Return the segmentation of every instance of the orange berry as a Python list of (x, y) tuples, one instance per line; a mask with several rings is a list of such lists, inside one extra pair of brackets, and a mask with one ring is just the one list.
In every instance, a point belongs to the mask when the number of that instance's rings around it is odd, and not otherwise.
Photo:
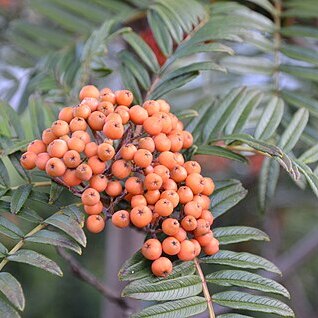
[(203, 177), (203, 185), (204, 187), (202, 192), (201, 193), (208, 196), (212, 194), (215, 188), (215, 186), (213, 180), (210, 178), (205, 177), (204, 179)]
[(183, 123), (181, 122), (183, 121), (178, 120), (177, 124), (175, 129), (182, 131), (183, 131), (184, 127)]
[(193, 243), (189, 240), (185, 240), (180, 243), (180, 251), (177, 255), (180, 260), (185, 261), (190, 261), (194, 259), (195, 257), (195, 247)]
[(116, 98), (114, 93), (112, 92), (105, 92), (103, 93), (102, 93), (100, 97), (101, 101), (106, 101), (111, 103), (114, 104), (116, 103)]
[(75, 137), (72, 137), (66, 141), (69, 150), (74, 150), (78, 152), (79, 153), (83, 152), (85, 148), (85, 144), (83, 140), (80, 139)]
[(210, 223), (204, 219), (202, 218), (201, 218), (197, 220), (197, 226), (195, 230), (194, 231), (194, 235), (196, 236), (200, 236), (205, 234), (209, 232), (210, 230)]
[(134, 96), (133, 95), (131, 91), (127, 90), (117, 90), (116, 92), (115, 90), (115, 95), (117, 104), (122, 105), (129, 107), (133, 101)]
[(98, 99), (90, 97), (87, 97), (83, 99), (80, 104), (84, 104), (90, 107), (90, 108), (92, 112), (96, 111), (99, 101), (98, 103)]
[(173, 169), (174, 166), (178, 164), (177, 160), (176, 159), (175, 154), (169, 151), (165, 151), (161, 153), (160, 154), (158, 158), (160, 164), (166, 166), (169, 170)]
[(219, 250), (219, 241), (217, 239), (213, 238), (212, 238), (209, 244), (203, 247), (203, 250), (206, 255), (212, 255), (216, 254)]
[(152, 138), (150, 137), (143, 137), (145, 138), (141, 138), (138, 143), (138, 148), (141, 149), (145, 149), (151, 152), (151, 153), (154, 152), (155, 148), (155, 144)]
[(90, 98), (94, 98), (98, 99), (100, 94), (98, 89), (93, 85), (87, 85), (82, 88), (79, 94), (79, 99), (82, 100), (85, 98), (89, 97)]
[(203, 210), (209, 209), (211, 201), (208, 196), (202, 194), (198, 194), (194, 196), (193, 201), (199, 202), (198, 203), (201, 205)]
[(183, 147), (181, 148), (186, 149), (187, 149), (191, 147), (193, 144), (193, 137), (191, 133), (187, 131), (182, 131), (183, 139)]
[(162, 252), (162, 248), (161, 243), (158, 239), (148, 239), (143, 245), (141, 249), (141, 251), (143, 255), (146, 259), (152, 260), (156, 260), (157, 259), (161, 256)]
[(163, 233), (164, 233), (169, 236), (175, 235), (178, 233), (180, 226), (179, 221), (173, 218), (166, 218), (162, 223), (162, 229)]
[(66, 167), (71, 168), (75, 168), (80, 164), (81, 160), (79, 153), (74, 150), (70, 150), (66, 152), (63, 157), (63, 160), (66, 166)]
[(101, 201), (100, 201), (96, 204), (91, 206), (87, 205), (84, 205), (84, 209), (87, 214), (90, 215), (97, 215), (101, 213), (103, 209), (103, 205)]
[(156, 203), (160, 198), (160, 191), (158, 190), (149, 190), (151, 191), (147, 191), (144, 195), (147, 201), (147, 203), (152, 205)]
[(184, 217), (181, 222), (181, 226), (187, 231), (191, 231), (195, 230), (197, 226), (197, 222), (195, 218), (191, 215), (188, 215)]
[(171, 179), (167, 179), (169, 180), (164, 181), (162, 187), (165, 190), (172, 190), (177, 191), (178, 187), (175, 181)]
[(167, 113), (159, 112), (155, 114), (151, 117), (155, 117), (159, 119), (160, 119), (161, 124), (162, 126), (162, 130), (161, 128), (162, 133), (167, 134), (172, 131), (172, 125), (170, 117)]
[(151, 116), (156, 113), (160, 111), (160, 104), (156, 101), (152, 100), (148, 100), (143, 103), (143, 107), (147, 112), (149, 116)]
[(94, 175), (89, 181), (90, 187), (95, 189), (99, 192), (105, 191), (105, 190), (107, 186), (108, 180), (105, 175), (101, 174), (96, 174), (98, 175)]
[(79, 105), (73, 108), (73, 116), (76, 117), (80, 117), (86, 119), (90, 116), (91, 112), (91, 108), (88, 105), (84, 104), (79, 104)]
[(199, 243), (196, 239), (190, 239), (190, 241), (194, 244), (195, 250), (195, 257), (199, 256), (199, 255), (201, 252), (201, 247)]
[(131, 164), (128, 162), (122, 159), (114, 161), (111, 167), (111, 171), (113, 175), (114, 176), (119, 179), (123, 179), (127, 178), (130, 174), (132, 169), (131, 168)]
[(92, 188), (88, 188), (82, 193), (81, 197), (83, 204), (86, 205), (92, 206), (96, 204), (100, 201), (100, 195), (98, 191)]
[(56, 139), (57, 139), (57, 138), (52, 131), (52, 129), (50, 128), (46, 129), (45, 129), (42, 134), (42, 141), (47, 145), (49, 144)]
[(181, 246), (180, 242), (174, 237), (168, 237), (162, 241), (162, 249), (165, 254), (172, 255), (176, 255), (180, 252)]
[(161, 100), (157, 100), (157, 104), (158, 103), (160, 108), (160, 112), (169, 113), (170, 111), (170, 106), (165, 100), (159, 99)]
[(151, 152), (145, 149), (138, 149), (134, 155), (134, 157), (133, 159), (135, 163), (138, 167), (144, 168), (148, 167), (151, 163), (153, 159)]
[(66, 142), (70, 139), (69, 135), (65, 135), (60, 137), (59, 138), (59, 139), (64, 140)]
[(89, 158), (97, 155), (98, 151), (98, 145), (94, 142), (90, 142), (85, 145), (84, 143), (85, 148), (84, 149), (84, 151), (85, 155)]
[(176, 134), (169, 134), (168, 137), (171, 142), (171, 151), (174, 152), (178, 152), (182, 149), (183, 145), (183, 139), (182, 135), (183, 134), (179, 135), (175, 133)]
[(123, 228), (128, 227), (130, 222), (129, 212), (125, 210), (120, 210), (116, 212), (112, 215), (112, 222), (116, 227)]
[(181, 186), (177, 191), (178, 196), (179, 194), (179, 199), (181, 204), (185, 204), (193, 200), (193, 193), (192, 191), (189, 187), (185, 186)]
[(213, 223), (214, 219), (212, 213), (208, 210), (203, 210), (201, 216), (201, 218), (207, 221), (208, 223), (209, 221), (210, 227)]
[(78, 117), (74, 117), (71, 121), (69, 125), (70, 130), (71, 132), (80, 131), (85, 131), (87, 128), (87, 124), (84, 118)]
[(105, 191), (109, 196), (114, 197), (115, 197), (121, 194), (123, 189), (121, 183), (117, 180), (109, 180)]
[(114, 112), (114, 106), (111, 102), (105, 101), (103, 101), (99, 103), (97, 107), (97, 111), (98, 111), (104, 114), (106, 119), (106, 116), (110, 115), (109, 114)]
[(180, 227), (177, 233), (172, 235), (180, 242), (184, 241), (187, 238), (187, 234), (185, 230), (181, 227)]
[(53, 133), (56, 137), (60, 137), (68, 134), (70, 130), (69, 125), (66, 121), (60, 120), (54, 121), (51, 127)]
[(66, 142), (64, 140), (58, 139), (53, 141), (48, 145), (47, 150), (48, 154), (52, 157), (62, 158), (67, 151), (68, 151), (68, 147)]
[(134, 195), (142, 194), (143, 192), (143, 183), (141, 179), (137, 177), (131, 177), (127, 179), (125, 183), (125, 187), (126, 191)]
[(100, 174), (104, 172), (106, 168), (106, 163), (104, 161), (100, 160), (100, 158), (96, 156), (93, 156), (88, 159), (87, 163), (90, 167), (92, 170), (93, 174)]
[(46, 164), (46, 168), (45, 169), (47, 174), (53, 177), (58, 177), (63, 176), (66, 170), (66, 167), (62, 160), (58, 158), (52, 158), (48, 160)]
[(103, 230), (105, 226), (105, 222), (103, 218), (99, 215), (91, 215), (87, 218), (86, 223), (86, 227), (91, 233), (95, 233), (95, 234), (99, 233)]
[(122, 123), (122, 120), (121, 116), (117, 113), (111, 113), (108, 115), (107, 116), (105, 120), (105, 123), (109, 121), (114, 121)]
[(202, 247), (204, 247), (210, 244), (211, 240), (213, 239), (213, 235), (211, 229), (208, 233), (198, 236), (195, 237), (195, 238), (199, 243)]
[(47, 161), (51, 158), (47, 152), (42, 152), (44, 153), (39, 153), (36, 158), (35, 160), (35, 164), (38, 169), (41, 170), (45, 170), (46, 165)]
[(184, 211), (185, 215), (191, 215), (196, 218), (196, 219), (200, 217), (202, 212), (202, 207), (198, 202), (194, 201), (190, 201), (184, 205)]
[(28, 170), (35, 168), (36, 164), (37, 154), (33, 152), (28, 151), (23, 154), (22, 155), (20, 159), (20, 164), (21, 162), (22, 167)]
[(171, 143), (170, 139), (163, 133), (160, 133), (153, 138), (156, 150), (160, 152), (169, 151), (171, 148)]
[(72, 169), (67, 169), (62, 178), (64, 183), (68, 185), (69, 187), (78, 186), (82, 181), (81, 179), (77, 178), (76, 174), (76, 170)]
[(137, 206), (132, 209), (130, 213), (130, 219), (131, 221), (136, 227), (141, 228), (146, 226), (151, 223), (152, 219), (152, 211), (146, 206)]
[(88, 124), (92, 130), (99, 131), (101, 131), (102, 130), (105, 123), (106, 117), (102, 112), (98, 111), (95, 111), (91, 113), (88, 118)]
[(162, 277), (167, 277), (172, 271), (173, 267), (171, 262), (168, 258), (164, 257), (160, 257), (152, 263), (151, 268), (152, 272), (155, 276)]
[(198, 173), (192, 173), (188, 175), (186, 179), (186, 186), (187, 186), (192, 190), (193, 194), (198, 194), (202, 192), (204, 188), (204, 184), (203, 177)]
[(103, 143), (99, 145), (98, 144), (97, 153), (98, 157), (103, 161), (107, 161), (113, 158), (115, 154), (115, 150), (114, 150), (113, 146), (108, 143)]
[(130, 118), (133, 123), (137, 125), (142, 125), (144, 121), (148, 118), (148, 114), (146, 110), (147, 109), (145, 109), (139, 105), (134, 105), (136, 106), (131, 107), (129, 111)]
[(142, 195), (136, 195), (132, 196), (130, 203), (131, 207), (134, 208), (134, 207), (142, 205), (145, 206), (147, 205), (147, 201), (145, 197)]
[(76, 169), (76, 177), (83, 181), (87, 181), (91, 179), (93, 173), (91, 168), (88, 164), (82, 163)]
[(46, 151), (46, 147), (45, 143), (41, 140), (34, 140), (28, 145), (27, 150), (28, 152), (32, 152), (36, 154), (42, 153)]
[(132, 160), (137, 150), (136, 146), (132, 144), (126, 144), (121, 147), (120, 152), (121, 157), (126, 160)]
[(108, 120), (110, 121), (106, 121), (103, 127), (103, 132), (107, 138), (113, 139), (113, 140), (122, 138), (122, 137), (124, 133), (124, 128), (122, 123), (118, 121), (114, 120)]
[(170, 177), (170, 172), (168, 168), (166, 166), (162, 165), (157, 165), (153, 168), (153, 172), (160, 176), (162, 178), (163, 182), (167, 181)]
[(78, 138), (84, 142), (86, 144), (90, 142), (90, 135), (85, 131), (79, 130), (72, 133), (72, 139), (73, 137)]
[(64, 107), (66, 108), (62, 108), (59, 113), (58, 118), (60, 120), (64, 121), (68, 123), (70, 123), (70, 122), (73, 118), (73, 107)]
[(177, 117), (173, 114), (172, 113), (168, 113), (169, 116), (171, 120), (172, 125), (172, 129), (176, 129), (178, 124), (178, 120), (179, 121)]
[(174, 208), (172, 202), (166, 199), (159, 199), (156, 203), (155, 205), (154, 212), (158, 213), (161, 216), (168, 216), (172, 214)]
[(148, 117), (143, 123), (143, 127), (146, 132), (150, 135), (158, 135), (162, 130), (162, 123), (160, 119), (156, 117)]
[(155, 173), (151, 173), (146, 176), (144, 181), (144, 185), (147, 190), (158, 190), (161, 188), (162, 182), (162, 178), (158, 175)]
[(187, 172), (185, 168), (180, 165), (176, 165), (170, 172), (171, 178), (178, 183), (184, 181), (187, 177)]
[(184, 158), (182, 154), (177, 152), (177, 153), (174, 154), (175, 158), (175, 159), (177, 163), (178, 164), (182, 166), (183, 166), (184, 162)]
[(164, 190), (166, 191), (162, 192), (160, 198), (163, 199), (167, 199), (172, 202), (174, 208), (178, 205), (179, 201), (179, 197), (176, 191), (172, 190)]
[[(122, 120), (122, 124), (124, 124), (124, 125), (128, 123), (129, 119), (130, 119), (129, 110), (126, 106), (120, 106), (116, 107), (115, 113), (118, 113), (120, 116)], [(127, 109), (127, 110), (125, 109), (126, 107)]]

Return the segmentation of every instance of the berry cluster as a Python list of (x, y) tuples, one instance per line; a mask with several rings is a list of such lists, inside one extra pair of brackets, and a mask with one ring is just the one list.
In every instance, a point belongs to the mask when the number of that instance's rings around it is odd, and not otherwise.
[[(152, 261), (151, 271), (157, 276), (167, 276), (172, 270), (171, 259), (177, 258), (183, 261), (192, 260), (201, 253), (201, 247), (206, 255), (212, 255), (218, 251), (219, 245), (210, 228), (214, 218), (209, 210), (210, 202), (209, 197), (215, 188), (211, 178), (202, 177), (200, 164), (195, 161), (185, 161), (181, 151), (192, 147), (193, 141), (191, 133), (183, 130), (183, 124), (170, 110), (170, 105), (164, 100), (147, 100), (142, 106), (138, 105), (131, 106), (133, 101), (133, 94), (127, 90), (112, 91), (107, 87), (100, 91), (93, 85), (84, 86), (79, 94), (80, 104), (74, 107), (66, 107), (60, 111), (58, 120), (53, 123), (51, 127), (43, 131), (42, 140), (36, 140), (30, 143), (25, 153), (21, 157), (21, 165), (27, 169), (37, 168), (43, 170), (57, 182), (67, 187), (76, 195), (80, 196), (87, 215), (86, 226), (89, 231), (95, 233), (101, 232), (105, 226), (105, 220), (110, 219), (115, 226), (122, 228), (133, 226), (146, 232), (151, 238), (146, 241), (141, 250), (144, 257)], [(124, 209), (117, 208), (119, 203), (124, 204)]]

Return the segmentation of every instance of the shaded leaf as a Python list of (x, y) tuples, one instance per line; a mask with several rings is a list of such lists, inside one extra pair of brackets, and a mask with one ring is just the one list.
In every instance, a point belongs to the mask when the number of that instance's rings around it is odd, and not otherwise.
[(22, 288), (20, 282), (13, 276), (9, 273), (5, 272), (1, 272), (0, 275), (0, 290), (6, 297), (15, 307), (21, 311), (25, 310), (24, 309), (25, 304), (25, 300)]
[(13, 239), (17, 239), (22, 238), (24, 234), (23, 233), (16, 225), (7, 219), (2, 216), (0, 216), (0, 233), (1, 233)]
[(7, 318), (20, 318), (20, 316), (17, 311), (13, 308), (6, 302), (2, 299), (0, 297), (0, 317)]
[(55, 182), (52, 181), (51, 185), (50, 190), (49, 204), (53, 204), (56, 200), (57, 201), (62, 192), (64, 188), (64, 187), (60, 185)]
[(24, 184), (26, 185), (22, 185), (16, 189), (13, 193), (11, 201), (10, 206), (11, 213), (17, 214), (21, 209), (25, 203), (28, 198), (30, 194), (32, 189), (32, 185), (28, 184)]

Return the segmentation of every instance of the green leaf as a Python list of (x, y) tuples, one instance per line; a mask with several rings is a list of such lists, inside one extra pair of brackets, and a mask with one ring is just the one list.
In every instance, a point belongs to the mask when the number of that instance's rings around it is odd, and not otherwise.
[(276, 13), (276, 9), (275, 8), (270, 2), (271, 1), (265, 0), (244, 0), (252, 3), (253, 3), (259, 6), (267, 11), (272, 14), (274, 14)]
[(2, 299), (0, 297), (0, 317), (7, 318), (20, 318), (20, 316), (16, 310), (12, 308), (9, 304)]
[(265, 158), (262, 167), (259, 179), (259, 196), (258, 194), (259, 204), (262, 211), (265, 211), (267, 204), (272, 201), (271, 200), (273, 197), (275, 193), (276, 187), (278, 181), (280, 169), (278, 162), (270, 158)]
[(289, 74), (299, 78), (310, 80), (316, 82), (318, 81), (318, 69), (310, 67), (297, 66), (289, 65), (283, 65), (281, 64), (279, 68), (280, 70), (281, 71)]
[(25, 300), (23, 292), (21, 285), (17, 279), (9, 273), (5, 272), (1, 272), (0, 275), (0, 290), (6, 297), (15, 307), (21, 311), (23, 311), (25, 306)]
[(139, 250), (138, 252), (137, 252), (123, 264), (118, 274), (119, 280), (125, 281), (129, 281), (138, 279), (146, 277), (151, 275), (150, 266), (150, 261), (146, 260)]
[(26, 242), (30, 242), (46, 244), (60, 247), (64, 248), (69, 249), (81, 255), (82, 252), (81, 249), (77, 243), (70, 239), (65, 235), (54, 231), (51, 231), (43, 229), (35, 234), (26, 238), (25, 240)]
[(123, 39), (133, 48), (136, 53), (141, 59), (152, 71), (152, 72), (156, 73), (158, 72), (160, 68), (156, 57), (154, 53), (151, 49), (140, 36), (133, 32), (131, 32), (123, 34)]
[(85, 234), (80, 225), (76, 220), (66, 215), (56, 213), (44, 221), (47, 224), (49, 224), (63, 231), (70, 236), (77, 242), (84, 247), (86, 246), (86, 238)]
[(18, 215), (21, 218), (33, 223), (41, 223), (43, 221), (42, 217), (39, 216), (35, 211), (28, 207), (23, 207), (20, 211)]
[(227, 227), (219, 227), (214, 229), (213, 231), (214, 235), (219, 241), (221, 245), (223, 245), (240, 242), (252, 240), (259, 240), (268, 241), (270, 240), (267, 234), (260, 230), (256, 228), (244, 226), (229, 226)]
[(47, 203), (51, 204), (55, 203), (58, 199), (64, 189), (64, 187), (60, 185), (55, 182), (52, 181), (50, 189), (50, 193), (49, 202)]
[(314, 99), (307, 96), (304, 96), (301, 92), (283, 91), (282, 90), (281, 94), (285, 101), (291, 105), (292, 105), (299, 108), (304, 108), (308, 109), (308, 110), (312, 116), (318, 117), (318, 102)]
[(258, 122), (254, 135), (256, 139), (266, 140), (270, 138), (276, 130), (280, 123), (283, 115), (284, 109), (284, 104), (283, 100), (275, 96), (273, 96), (270, 100), (268, 104), (265, 108)]
[(318, 56), (317, 51), (303, 46), (300, 46), (288, 44), (289, 45), (285, 44), (280, 48), (282, 53), (291, 58), (307, 62), (317, 66), (318, 64)]
[(276, 273), (281, 275), (280, 270), (271, 262), (259, 256), (250, 253), (242, 252), (235, 252), (226, 250), (222, 250), (214, 255), (210, 256), (201, 257), (202, 262), (210, 264), (219, 264), (226, 265), (239, 268), (262, 269), (271, 272)]
[(180, 317), (184, 318), (193, 316), (203, 312), (206, 310), (207, 306), (206, 300), (202, 297), (192, 297), (180, 300), (172, 301), (148, 307), (144, 309), (139, 313), (134, 314), (130, 317), (135, 318), (173, 318)]
[(211, 283), (223, 286), (235, 286), (245, 288), (253, 289), (269, 293), (279, 294), (288, 298), (290, 298), (290, 294), (285, 287), (271, 279), (265, 278), (257, 274), (251, 273), (245, 271), (235, 270), (223, 270), (206, 275), (206, 280)]
[(22, 238), (24, 234), (23, 233), (16, 225), (7, 219), (2, 216), (0, 216), (0, 233), (4, 234), (4, 235), (9, 237), (13, 239), (18, 239)]
[(139, 87), (135, 78), (131, 72), (126, 66), (125, 68), (122, 64), (122, 66), (120, 66), (119, 70), (121, 77), (123, 83), (125, 87), (131, 91), (133, 91), (132, 92), (134, 96), (134, 99), (138, 105), (142, 103), (142, 96)]
[(314, 163), (314, 162), (318, 161), (318, 144), (316, 145), (315, 145), (306, 151), (300, 156), (298, 160), (304, 162), (306, 164)]
[(0, 184), (1, 184), (7, 187), (10, 185), (10, 180), (8, 172), (6, 167), (5, 164), (4, 164), (2, 159), (0, 157)]
[(253, 317), (245, 315), (238, 314), (234, 313), (228, 313), (230, 314), (226, 314), (218, 315), (217, 318), (253, 318)]
[(30, 250), (22, 249), (9, 256), (6, 258), (10, 261), (29, 264), (30, 265), (40, 268), (51, 273), (55, 275), (62, 276), (63, 276), (63, 274), (60, 268), (56, 263), (45, 256), (37, 252)]
[(282, 149), (287, 153), (291, 151), (294, 147), (299, 139), (308, 121), (309, 115), (308, 111), (304, 108), (297, 110), (292, 119), (286, 129), (282, 135), (280, 140), (278, 144), (278, 146)]
[(247, 190), (243, 188), (242, 184), (237, 180), (229, 180), (225, 182), (216, 183), (216, 189), (212, 195), (211, 208), (212, 213), (215, 219), (216, 218), (222, 215), (227, 211), (234, 206), (244, 198), (247, 194)]
[(175, 113), (175, 114), (178, 118), (179, 120), (195, 117), (199, 116), (199, 115), (198, 111), (197, 111), (193, 109), (184, 109), (186, 110), (182, 110)]
[(8, 252), (7, 248), (0, 242), (0, 258), (1, 258), (5, 257)]
[(25, 180), (29, 182), (31, 182), (30, 174), (27, 170), (23, 168), (20, 162), (20, 153), (14, 153), (10, 155), (9, 154), (9, 159), (19, 175)]
[(32, 189), (32, 185), (28, 184), (24, 184), (26, 185), (22, 185), (16, 189), (13, 193), (11, 201), (10, 206), (11, 213), (17, 214), (21, 209), (25, 203), (28, 198), (30, 194)]
[(3, 150), (3, 155), (9, 155), (14, 153), (20, 150), (25, 150), (30, 142), (30, 140), (20, 140), (15, 142), (13, 142), (15, 143), (11, 146), (4, 149)]
[(236, 153), (230, 150), (220, 146), (210, 145), (199, 145), (197, 149), (195, 150), (195, 154), (213, 155), (216, 156), (225, 158), (238, 161), (241, 162), (246, 163), (248, 162), (246, 158), (242, 155)]
[(298, 25), (289, 25), (291, 26), (286, 26), (281, 28), (280, 31), (282, 34), (282, 35), (294, 37), (305, 37), (314, 38), (318, 39), (318, 31), (316, 28), (308, 26)]
[(294, 313), (287, 305), (280, 301), (272, 298), (261, 296), (254, 295), (242, 292), (231, 291), (214, 294), (213, 299), (214, 302), (222, 306), (228, 307), (236, 309), (256, 311), (275, 314), (280, 315), (286, 317), (294, 317)]
[(189, 275), (176, 278), (163, 280), (150, 284), (147, 282), (143, 284), (140, 280), (132, 283), (125, 287), (122, 293), (123, 298), (124, 297), (128, 296), (133, 298), (145, 300), (151, 300), (162, 301), (174, 299), (181, 299), (185, 298), (199, 294), (202, 290), (202, 283), (200, 277), (196, 275)]
[(294, 160), (296, 164), (301, 172), (305, 177), (308, 183), (317, 197), (318, 197), (318, 176), (314, 173), (312, 171), (307, 165), (298, 160)]

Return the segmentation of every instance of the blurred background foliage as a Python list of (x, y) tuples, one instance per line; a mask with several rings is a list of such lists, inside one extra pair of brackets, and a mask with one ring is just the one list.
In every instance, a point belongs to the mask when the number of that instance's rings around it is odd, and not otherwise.
[[(164, 64), (178, 44), (193, 27), (185, 25), (182, 31), (172, 24), (175, 18), (170, 11), (170, 28), (155, 29), (162, 18), (155, 6), (156, 1), (138, 0), (44, 0), (0, 0), (0, 62), (1, 98), (11, 104), (17, 111), (22, 121), (27, 140), (38, 135), (56, 117), (59, 107), (76, 103), (76, 98), (79, 88), (90, 81), (100, 87), (109, 86), (114, 89), (125, 86), (133, 90), (137, 101), (141, 100), (149, 88), (152, 69)], [(175, 111), (197, 106), (197, 110), (211, 116), (231, 89), (245, 85), (249, 88), (248, 93), (241, 91), (242, 97), (261, 98), (258, 103), (264, 105), (271, 101), (276, 104), (276, 109), (281, 108), (273, 97), (278, 91), (285, 103), (284, 115), (279, 111), (273, 114), (273, 121), (277, 120), (279, 135), (268, 136), (276, 142), (290, 122), (297, 109), (303, 107), (309, 112), (309, 121), (291, 157), (296, 159), (309, 148), (317, 145), (318, 105), (317, 98), (318, 64), (317, 41), (318, 6), (316, 0), (256, 1), (215, 1), (201, 0), (201, 4), (206, 7), (216, 28), (221, 20), (229, 26), (220, 30), (219, 39), (227, 39), (222, 46), (210, 48), (215, 43), (206, 41), (206, 52), (185, 57), (181, 60), (173, 61), (176, 68), (196, 62), (210, 60), (227, 69), (227, 74), (213, 71), (198, 74), (189, 73), (195, 80), (165, 96), (171, 103)], [(264, 156), (247, 154), (250, 163), (244, 164), (215, 156), (197, 155), (197, 159), (204, 167), (204, 172), (216, 179), (238, 178), (249, 191), (247, 198), (234, 208), (232, 212), (216, 222), (216, 226), (239, 224), (260, 227), (273, 239), (265, 245), (245, 243), (251, 251), (258, 251), (278, 265), (284, 273), (283, 282), (291, 293), (291, 305), (298, 317), (314, 318), (318, 316), (318, 293), (316, 287), (318, 283), (318, 256), (317, 201), (309, 187), (305, 189), (305, 181), (303, 177), (295, 183), (288, 175), (279, 171), (279, 164), (274, 163), (270, 174), (262, 165)], [(39, 271), (14, 264), (9, 265), (23, 285), (28, 299), (24, 317), (68, 317), (107, 317), (102, 297), (93, 289), (74, 279), (60, 258), (65, 278), (59, 279)], [(88, 248), (84, 249), (81, 262), (101, 278), (105, 272), (103, 258), (108, 257), (103, 236), (88, 237)], [(129, 31), (131, 27), (152, 49), (156, 59), (155, 64), (151, 59), (147, 67), (137, 64), (141, 53), (130, 46)], [(246, 115), (250, 120), (245, 128), (248, 133), (254, 129), (262, 113), (250, 110)], [(212, 124), (201, 120), (196, 126), (204, 135), (197, 133), (197, 139), (203, 143)], [(21, 177), (14, 171), (10, 176), (12, 186), (21, 184)], [(317, 160), (316, 149), (308, 162), (316, 175), (315, 164)], [(259, 204), (270, 199), (266, 213), (260, 213)], [(268, 185), (261, 196), (257, 189), (259, 183)], [(228, 126), (221, 128), (229, 135), (236, 132)], [(46, 247), (46, 254), (56, 259), (53, 247), (49, 252)], [(49, 215), (48, 210), (41, 206), (41, 216)], [(210, 108), (200, 103), (207, 96)], [(193, 8), (200, 17), (202, 13), (199, 5)], [(234, 105), (228, 114), (238, 109)], [(116, 35), (122, 34), (125, 41)], [(294, 128), (301, 126), (300, 120)]]

